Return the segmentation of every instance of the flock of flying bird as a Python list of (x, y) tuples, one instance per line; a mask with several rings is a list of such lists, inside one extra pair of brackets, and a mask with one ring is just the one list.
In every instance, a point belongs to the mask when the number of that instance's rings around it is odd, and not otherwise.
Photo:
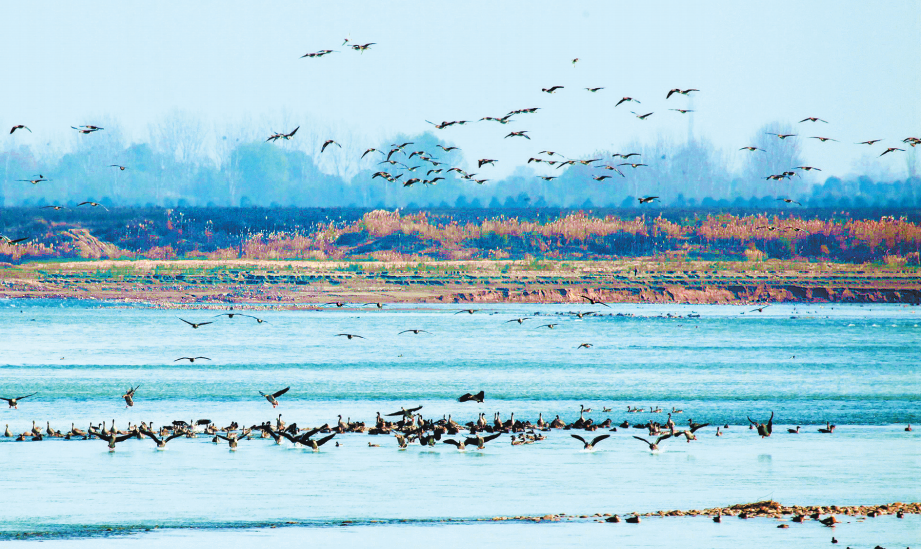
[[(414, 142), (407, 142), (400, 144), (391, 144), (389, 150), (385, 152), (372, 147), (365, 150), (361, 156), (362, 160), (373, 151), (382, 155), (378, 165), (387, 164), (389, 168), (373, 172), (371, 179), (381, 178), (392, 183), (399, 183), (408, 188), (418, 184), (429, 186), (445, 180), (452, 171), (461, 179), (481, 184), (488, 182), (489, 178), (477, 178), (478, 173), (470, 173), (460, 167), (451, 167), (439, 160), (434, 153), (421, 150), (404, 150)], [(624, 162), (609, 164), (603, 158), (581, 159), (569, 159), (554, 151), (543, 150), (528, 159), (527, 163), (545, 164), (557, 170), (579, 164), (604, 171), (591, 177), (594, 181), (601, 182), (619, 176), (626, 179), (625, 168), (636, 170), (649, 165), (631, 157), (641, 157), (641, 153), (614, 153), (611, 157)], [(536, 113), (541, 107), (515, 109), (500, 117), (484, 116), (476, 122), (495, 122), (504, 125), (514, 122), (516, 116)], [(767, 181), (781, 181), (798, 175), (796, 171), (822, 171), (813, 166), (796, 166), (780, 173), (764, 176)], [(437, 122), (426, 121), (438, 130), (475, 122), (470, 119)], [(701, 91), (695, 88), (673, 88), (664, 95), (666, 101), (676, 95), (687, 96)], [(289, 132), (273, 132), (265, 141), (291, 140), (299, 130), (299, 126)], [(363, 53), (377, 43), (357, 44), (346, 38), (341, 46)], [(83, 125), (72, 128), (81, 134), (88, 135), (105, 129), (94, 125)], [(528, 130), (514, 130), (507, 133), (504, 138), (518, 138), (531, 140)], [(339, 51), (325, 49), (305, 54), (300, 58), (320, 58)], [(623, 96), (614, 105), (615, 109), (625, 103), (642, 103), (632, 96)], [(498, 159), (485, 158), (477, 160), (477, 169), (497, 163)], [(540, 89), (546, 94), (555, 94), (564, 89), (562, 84)], [(822, 118), (812, 116), (801, 119), (799, 123), (829, 123)], [(901, 142), (914, 148), (921, 143), (921, 138), (907, 137)], [(36, 184), (52, 180), (41, 175), (20, 181)], [(739, 149), (750, 153), (765, 152), (763, 148), (747, 144)], [(323, 141), (320, 150), (321, 155), (331, 145), (343, 147), (333, 139)], [(638, 120), (643, 121), (654, 115), (655, 111), (641, 113), (630, 111)], [(660, 200), (659, 196), (637, 197), (640, 205)], [(767, 133), (781, 140), (796, 138), (798, 134)], [(898, 147), (887, 147), (879, 156), (906, 151)], [(10, 135), (19, 130), (33, 131), (22, 123), (11, 127)], [(821, 136), (807, 136), (822, 142), (837, 142), (837, 139)], [(668, 108), (683, 115), (695, 111), (687, 108)], [(102, 207), (99, 203), (84, 200), (78, 206)], [(438, 144), (437, 147), (446, 153), (460, 148)], [(537, 178), (549, 182), (559, 177), (558, 175), (541, 175)], [(596, 94), (606, 88), (600, 87), (584, 87), (589, 93)], [(883, 140), (871, 139), (856, 144), (871, 146)], [(9, 245), (28, 240), (3, 238)], [(777, 198), (787, 204), (801, 204), (790, 198)], [(58, 210), (65, 208), (56, 204), (43, 207)], [(412, 165), (414, 157), (428, 165)], [(111, 164), (121, 171), (127, 170), (125, 165)], [(579, 61), (576, 57), (571, 61), (574, 68)]]

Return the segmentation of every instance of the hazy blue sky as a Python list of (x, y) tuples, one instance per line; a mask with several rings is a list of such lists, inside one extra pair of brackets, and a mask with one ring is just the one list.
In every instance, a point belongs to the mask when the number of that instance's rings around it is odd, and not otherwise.
[[(0, 94), (4, 129), (22, 123), (35, 132), (3, 136), (2, 149), (20, 143), (64, 149), (77, 138), (69, 126), (115, 120), (128, 140), (146, 140), (148, 125), (177, 108), (221, 125), (239, 124), (237, 137), (267, 136), (269, 131), (302, 125), (299, 147), (312, 151), (326, 135), (351, 147), (335, 155), (354, 154), (397, 132), (415, 133), (433, 128), (424, 122), (500, 116), (515, 108), (542, 107), (535, 115), (520, 115), (508, 126), (485, 122), (436, 132), (462, 147), (468, 159), (489, 157), (501, 159), (491, 175), (501, 176), (541, 149), (551, 149), (576, 158), (600, 148), (621, 148), (634, 141), (686, 140), (691, 119), (696, 133), (736, 157), (762, 123), (790, 121), (803, 136), (829, 136), (841, 143), (803, 140), (804, 157), (827, 175), (879, 170), (904, 175), (905, 159), (892, 155), (875, 159), (885, 146), (899, 146), (902, 138), (921, 135), (921, 2), (834, 1), (820, 2), (454, 2), (68, 2), (3, 2), (0, 6), (5, 83)], [(347, 36), (357, 43), (377, 43), (362, 55), (341, 46)], [(701, 89), (697, 96), (664, 98), (673, 87)], [(298, 59), (302, 54), (326, 48), (341, 51), (319, 59)], [(511, 130), (528, 130), (533, 140), (502, 139)], [(806, 116), (820, 116), (830, 124), (795, 124)], [(630, 95), (643, 103), (613, 107), (619, 97)], [(886, 140), (870, 149), (853, 143), (878, 137)], [(629, 110), (656, 113), (646, 121), (636, 119)], [(555, 84), (566, 88), (551, 96), (539, 90)], [(693, 119), (667, 108), (695, 108)], [(606, 87), (595, 95), (583, 90), (591, 85)]]

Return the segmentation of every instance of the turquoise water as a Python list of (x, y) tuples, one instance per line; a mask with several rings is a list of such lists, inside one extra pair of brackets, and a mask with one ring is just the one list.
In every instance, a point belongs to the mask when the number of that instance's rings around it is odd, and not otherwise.
[[(459, 546), (469, 531), (488, 534), (471, 546), (611, 546), (783, 547), (818, 546), (817, 528), (763, 529), (765, 539), (749, 542), (733, 528), (695, 529), (696, 540), (683, 539), (695, 519), (654, 520), (663, 536), (606, 540), (604, 524), (562, 523), (442, 524), (439, 520), (518, 515), (620, 513), (699, 508), (769, 499), (788, 504), (869, 504), (919, 500), (920, 433), (902, 431), (906, 423), (921, 424), (920, 313), (902, 305), (773, 305), (760, 314), (735, 306), (618, 305), (579, 320), (572, 305), (487, 305), (471, 316), (446, 306), (388, 306), (384, 310), (262, 311), (263, 323), (247, 318), (209, 318), (218, 312), (103, 307), (89, 302), (2, 301), (0, 307), (4, 344), (0, 364), (0, 395), (39, 393), (14, 409), (0, 409), (0, 423), (19, 433), (36, 423), (62, 430), (114, 419), (120, 428), (145, 420), (159, 425), (201, 418), (252, 425), (278, 416), (304, 427), (337, 422), (337, 415), (373, 424), (375, 415), (422, 404), (425, 417), (472, 421), (481, 412), (519, 419), (578, 419), (580, 403), (595, 420), (663, 421), (673, 406), (684, 411), (675, 419), (731, 425), (720, 438), (710, 426), (698, 432), (699, 441), (667, 440), (656, 455), (630, 436), (646, 432), (621, 428), (589, 454), (564, 431), (552, 431), (544, 443), (511, 447), (503, 436), (480, 451), (459, 452), (451, 446), (397, 450), (393, 437), (348, 434), (316, 454), (262, 440), (243, 441), (236, 453), (205, 438), (172, 440), (166, 452), (156, 452), (150, 440), (123, 442), (113, 454), (99, 441), (14, 442), (0, 437), (4, 499), (0, 504), (0, 540), (24, 533), (30, 546), (47, 537), (60, 545), (81, 545), (82, 537), (103, 534), (106, 527), (130, 528), (129, 535), (105, 540), (115, 545), (192, 546), (269, 536), (281, 546), (338, 546)], [(848, 524), (857, 542), (895, 546), (920, 541), (917, 520), (882, 525), (888, 518)], [(764, 421), (774, 411), (775, 435), (763, 441), (747, 428), (746, 414)], [(257, 394), (290, 386), (276, 410)], [(457, 403), (457, 395), (485, 390), (486, 404)], [(135, 407), (127, 410), (120, 394), (139, 383)], [(627, 414), (627, 406), (662, 407), (662, 414)], [(174, 363), (174, 358), (202, 355), (212, 362)], [(216, 322), (194, 330), (176, 318)], [(831, 436), (816, 431), (828, 421), (839, 427)], [(268, 523), (307, 523), (272, 530)], [(788, 435), (785, 428), (801, 424), (801, 435)], [(345, 332), (366, 337), (350, 340), (333, 335)], [(432, 333), (396, 335), (415, 327)], [(506, 320), (531, 316), (520, 325)]]

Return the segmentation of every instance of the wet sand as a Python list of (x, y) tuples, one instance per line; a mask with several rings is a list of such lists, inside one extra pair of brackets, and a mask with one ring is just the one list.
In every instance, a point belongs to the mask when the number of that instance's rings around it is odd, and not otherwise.
[(0, 298), (74, 298), (148, 303), (160, 307), (238, 303), (262, 303), (268, 308), (303, 308), (325, 302), (370, 303), (586, 303), (582, 295), (613, 303), (738, 304), (790, 302), (921, 303), (921, 274), (918, 269), (807, 262), (666, 262), (650, 259), (633, 259), (621, 261), (500, 261), (364, 262), (224, 260), (37, 262), (18, 265), (0, 265)]

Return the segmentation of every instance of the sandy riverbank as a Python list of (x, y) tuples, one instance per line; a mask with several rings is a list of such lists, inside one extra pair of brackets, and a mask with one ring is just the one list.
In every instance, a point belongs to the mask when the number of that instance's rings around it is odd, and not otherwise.
[(0, 298), (73, 298), (153, 303), (162, 307), (235, 303), (260, 303), (279, 308), (293, 308), (335, 301), (350, 303), (585, 303), (584, 296), (613, 303), (745, 304), (777, 302), (858, 302), (921, 303), (921, 276), (918, 269), (808, 262), (664, 262), (647, 258), (620, 261), (499, 261), (365, 262), (220, 260), (43, 262), (0, 266)]

